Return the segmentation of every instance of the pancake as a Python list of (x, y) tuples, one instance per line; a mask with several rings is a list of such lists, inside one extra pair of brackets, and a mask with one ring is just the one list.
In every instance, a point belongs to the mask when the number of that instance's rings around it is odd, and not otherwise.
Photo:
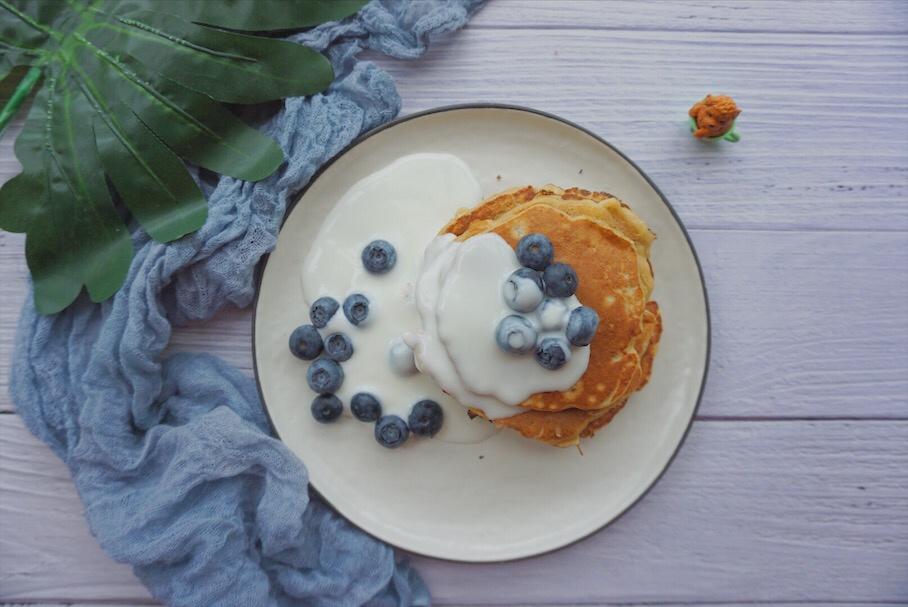
[[(580, 439), (592, 437), (596, 431), (608, 424), (626, 404), (628, 399), (624, 399), (597, 410), (566, 409), (559, 411), (529, 411), (509, 417), (491, 420), (496, 426), (515, 430), (525, 437), (544, 442), (554, 446), (566, 447), (578, 444)], [(658, 349), (658, 343), (661, 336), (661, 319), (656, 302), (647, 303), (646, 327), (641, 334), (641, 341), (645, 341), (645, 349), (642, 354), (640, 381), (636, 388), (638, 390), (646, 384), (651, 374), (653, 361)]]
[(509, 190), (495, 195), (472, 209), (464, 209), (441, 231), (452, 233), (464, 239), (490, 230), (493, 224), (500, 224), (534, 204), (546, 204), (574, 217), (584, 217), (597, 220), (633, 242), (638, 253), (638, 261), (641, 265), (640, 275), (649, 296), (653, 287), (653, 274), (649, 259), (650, 246), (656, 237), (641, 219), (624, 202), (605, 192), (594, 192), (578, 188), (562, 189), (552, 184), (539, 189), (529, 186)]
[[(529, 411), (509, 417), (491, 420), (498, 426), (516, 430), (524, 436), (558, 446), (571, 446), (605, 425), (621, 410), (630, 394), (639, 389), (648, 381), (661, 333), (661, 318), (657, 303), (648, 300), (653, 288), (653, 273), (648, 257), (654, 236), (639, 217), (624, 203), (609, 194), (573, 188), (564, 190), (555, 186), (534, 187), (526, 186), (498, 194), (471, 209), (461, 211), (442, 231), (455, 234), (460, 241), (489, 231), (498, 234), (513, 247), (524, 234), (539, 232), (546, 234), (555, 247), (556, 259), (573, 265), (580, 279), (577, 295), (584, 304), (595, 309), (601, 318), (599, 331), (590, 346), (590, 360), (586, 372), (572, 388), (563, 392), (549, 392), (534, 394), (519, 405)], [(485, 416), (481, 410), (473, 409), (476, 413)]]

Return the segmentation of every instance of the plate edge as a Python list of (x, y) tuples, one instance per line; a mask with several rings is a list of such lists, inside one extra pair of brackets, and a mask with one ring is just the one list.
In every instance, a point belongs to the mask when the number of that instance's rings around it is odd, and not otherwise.
[[(306, 184), (286, 207), (278, 229), (278, 237), (287, 219), (301, 199), (322, 174), (346, 153), (374, 135), (408, 121), (440, 113), (463, 110), (484, 109), (494, 109), (524, 112), (562, 123), (585, 134), (614, 152), (630, 165), (653, 189), (681, 229), (694, 260), (699, 274), (706, 318), (706, 345), (704, 367), (697, 399), (681, 438), (662, 469), (641, 494), (616, 515), (602, 525), (580, 537), (551, 548), (516, 557), (484, 559), (458, 559), (409, 550), (382, 538), (376, 538), (406, 553), (444, 561), (468, 563), (490, 563), (513, 562), (548, 554), (576, 544), (600, 532), (620, 519), (640, 502), (659, 482), (671, 466), (687, 439), (702, 402), (711, 360), (711, 313), (706, 283), (699, 257), (685, 225), (674, 208), (651, 178), (631, 159), (601, 136), (578, 124), (554, 114), (525, 106), (500, 103), (484, 102), (440, 106), (402, 116), (374, 128), (358, 136), (316, 170)], [(262, 279), (271, 252), (265, 254), (258, 260), (254, 273), (254, 286), (255, 292), (252, 310), (251, 346), (254, 378), (261, 405), (273, 435), (283, 442), (273, 422), (265, 400), (259, 376), (256, 352), (256, 319)], [(309, 490), (315, 492), (324, 503), (352, 525), (373, 537), (378, 537), (361, 528), (335, 508), (310, 481)]]

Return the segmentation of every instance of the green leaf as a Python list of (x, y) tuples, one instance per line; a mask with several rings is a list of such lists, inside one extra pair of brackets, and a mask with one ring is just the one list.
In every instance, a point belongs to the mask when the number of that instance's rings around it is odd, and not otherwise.
[(86, 38), (109, 53), (141, 58), (151, 71), (224, 102), (237, 103), (255, 103), (284, 97), (316, 93), (326, 88), (333, 80), (333, 71), (329, 61), (319, 53), (293, 42), (216, 30), (193, 24), (167, 14), (153, 11), (135, 11), (117, 17), (103, 27), (91, 31)]
[(217, 172), (250, 181), (257, 181), (271, 174), (283, 161), (282, 152), (274, 141), (239, 120), (233, 113), (210, 97), (187, 88), (158, 74), (141, 75), (131, 69), (130, 65), (91, 44), (74, 48), (75, 60), (72, 65), (87, 85), (97, 92), (97, 98), (101, 99), (103, 92), (129, 107), (154, 134), (162, 140), (178, 155), (194, 163)]
[(148, 233), (159, 242), (168, 242), (198, 229), (203, 225), (207, 215), (207, 203), (201, 191), (189, 175), (180, 159), (150, 131), (132, 111), (121, 103), (115, 102), (108, 113), (94, 115), (93, 128), (103, 167), (127, 206)]
[(0, 68), (6, 69), (20, 65), (33, 65), (43, 58), (43, 47), (52, 36), (53, 30), (45, 24), (54, 19), (57, 7), (35, 0), (11, 3), (6, 1), (0, 2), (0, 10), (11, 18), (0, 19)]
[(308, 27), (329, 21), (340, 20), (355, 13), (366, 4), (368, 0), (222, 0), (218, 2), (203, 1), (175, 3), (167, 7), (167, 11), (192, 21), (225, 28), (246, 31), (284, 30)]
[(15, 148), (24, 170), (0, 188), (0, 229), (26, 233), (26, 256), (34, 282), (36, 306), (43, 314), (63, 310), (85, 288), (92, 299), (99, 302), (114, 293), (125, 279), (132, 256), (131, 238), (108, 192), (111, 185), (143, 229), (163, 243), (197, 230), (206, 221), (207, 203), (182, 161), (251, 182), (268, 176), (284, 162), (282, 152), (273, 140), (242, 122), (223, 103), (255, 103), (324, 91), (334, 77), (330, 64), (320, 53), (288, 41), (240, 33), (301, 28), (348, 16), (364, 5), (366, 0), (0, 0), (0, 77), (20, 84), (0, 110), (0, 123), (11, 118), (36, 83), (42, 83)]
[(51, 76), (50, 81), (37, 95), (23, 132), (16, 144), (17, 155), (28, 168), (0, 190), (0, 225), (5, 229), (25, 228), (28, 232), (26, 243), (26, 257), (33, 279), (36, 304), (39, 312), (46, 314), (60, 311), (72, 302), (84, 284), (93, 302), (103, 301), (116, 292), (127, 274), (132, 255), (132, 243), (128, 232), (115, 210), (109, 195), (95, 145), (91, 124), (94, 111), (88, 101), (68, 86), (71, 75)]

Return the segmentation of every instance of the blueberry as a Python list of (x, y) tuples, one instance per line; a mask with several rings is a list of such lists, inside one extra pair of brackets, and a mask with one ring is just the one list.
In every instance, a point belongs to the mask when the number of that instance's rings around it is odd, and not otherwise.
[(509, 307), (518, 312), (529, 312), (535, 309), (543, 299), (544, 285), (542, 277), (538, 271), (524, 267), (513, 272), (506, 280), (503, 286), (503, 294), (505, 301)]
[(356, 293), (347, 297), (343, 304), (343, 310), (346, 317), (351, 324), (358, 325), (362, 323), (368, 318), (369, 312), (369, 300), (362, 294)]
[(518, 315), (511, 315), (502, 319), (499, 324), (496, 331), (496, 340), (499, 346), (503, 351), (514, 354), (523, 354), (529, 352), (534, 348), (537, 337), (536, 331), (527, 319)]
[(404, 342), (401, 337), (396, 337), (389, 343), (388, 359), (391, 369), (397, 374), (401, 376), (406, 376), (411, 375), (417, 372), (414, 353), (410, 346)]
[(571, 311), (566, 329), (566, 336), (570, 343), (575, 346), (586, 346), (590, 344), (596, 333), (599, 323), (599, 317), (597, 313), (594, 309), (584, 306), (580, 306)]
[(354, 350), (352, 342), (346, 334), (337, 332), (339, 333), (333, 333), (327, 336), (324, 341), (324, 348), (326, 356), (331, 359), (338, 362), (342, 362), (350, 359), (353, 354)]
[(314, 359), (321, 353), (323, 346), (322, 338), (315, 327), (311, 325), (301, 325), (292, 332), (289, 339), (289, 347), (294, 356), (306, 360), (310, 360)]
[(312, 415), (318, 422), (325, 423), (333, 422), (342, 415), (343, 407), (342, 402), (335, 394), (319, 394), (312, 402), (310, 408)]
[(408, 424), (411, 431), (416, 435), (433, 437), (441, 428), (443, 423), (443, 412), (440, 406), (437, 402), (426, 399), (418, 402), (412, 407), (408, 417)]
[(568, 308), (566, 303), (561, 299), (546, 298), (538, 308), (538, 315), (541, 328), (544, 331), (561, 331), (565, 326), (568, 314)]
[(320, 297), (310, 306), (310, 319), (313, 325), (317, 328), (324, 328), (339, 308), (338, 302), (334, 299), (330, 297)]
[(380, 418), (382, 409), (379, 400), (373, 395), (369, 393), (361, 392), (353, 396), (351, 402), (351, 410), (353, 414), (358, 420), (366, 422), (374, 422)]
[(326, 358), (320, 358), (312, 363), (309, 368), (307, 374), (307, 378), (308, 384), (313, 391), (322, 394), (332, 393), (337, 391), (343, 383), (344, 375), (342, 368), (337, 362)]
[(532, 233), (521, 238), (516, 247), (516, 252), (518, 259), (522, 265), (540, 271), (544, 270), (552, 261), (554, 254), (553, 246), (549, 239), (542, 234), (536, 233)]
[(383, 446), (389, 448), (396, 448), (406, 442), (409, 437), (409, 429), (405, 421), (401, 418), (395, 415), (387, 415), (379, 419), (374, 428), (374, 435), (377, 441)]
[(554, 263), (546, 268), (543, 276), (546, 289), (546, 294), (555, 297), (570, 297), (576, 292), (578, 284), (578, 278), (575, 271), (570, 265), (563, 263)]
[(371, 242), (364, 248), (361, 255), (362, 263), (367, 271), (374, 274), (383, 274), (389, 271), (394, 267), (397, 257), (395, 249), (389, 242), (379, 239)]
[(556, 370), (564, 366), (570, 357), (568, 344), (563, 339), (559, 338), (549, 337), (540, 341), (535, 350), (535, 357), (538, 363), (543, 367), (550, 370)]

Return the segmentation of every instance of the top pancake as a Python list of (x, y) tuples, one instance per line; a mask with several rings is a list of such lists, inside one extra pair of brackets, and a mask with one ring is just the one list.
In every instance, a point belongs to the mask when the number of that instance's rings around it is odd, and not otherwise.
[[(554, 446), (565, 447), (578, 444), (581, 437), (591, 437), (598, 430), (608, 424), (627, 402), (627, 397), (598, 409), (589, 409), (585, 410), (570, 408), (557, 411), (541, 411), (531, 410), (508, 417), (492, 420), (496, 426), (516, 430), (525, 437), (544, 442)], [(661, 318), (656, 302), (649, 301), (644, 314), (644, 328), (635, 344), (641, 359), (641, 371), (640, 380), (635, 389), (639, 390), (648, 381), (661, 334)]]
[(492, 226), (499, 225), (535, 204), (542, 204), (551, 206), (573, 217), (581, 217), (594, 220), (631, 241), (637, 249), (640, 277), (648, 299), (653, 287), (653, 274), (649, 260), (650, 246), (656, 238), (643, 221), (623, 202), (610, 194), (577, 188), (562, 189), (553, 185), (547, 185), (540, 188), (527, 186), (506, 191), (495, 195), (471, 209), (464, 209), (440, 231), (452, 233), (463, 239), (485, 232), (492, 231)]
[(652, 274), (647, 256), (653, 237), (643, 222), (618, 200), (606, 194), (573, 189), (568, 190), (547, 186), (541, 189), (529, 187), (504, 192), (457, 216), (443, 231), (454, 233), (461, 240), (482, 233), (492, 232), (501, 236), (513, 247), (523, 235), (535, 232), (544, 233), (554, 245), (556, 260), (571, 264), (579, 278), (577, 295), (582, 303), (595, 309), (600, 316), (600, 327), (590, 347), (590, 359), (587, 370), (578, 382), (568, 391), (537, 393), (525, 400), (520, 406), (539, 411), (558, 411), (566, 409), (599, 410), (624, 399), (644, 381), (641, 360), (643, 353), (634, 348), (634, 340), (642, 335), (644, 310), (652, 287)]

